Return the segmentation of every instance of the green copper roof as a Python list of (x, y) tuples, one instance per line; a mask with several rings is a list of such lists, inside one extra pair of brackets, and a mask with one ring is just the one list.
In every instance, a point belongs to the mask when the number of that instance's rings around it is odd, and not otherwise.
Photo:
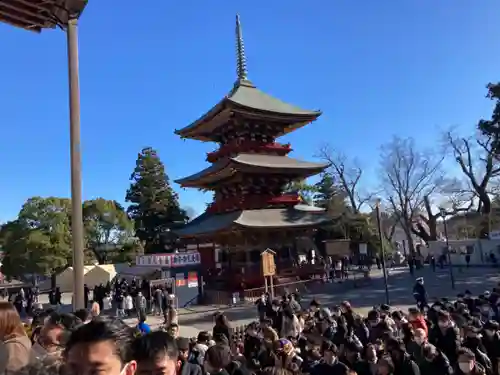
[(230, 94), (227, 99), (236, 104), (249, 108), (268, 112), (291, 115), (308, 116), (316, 117), (320, 115), (321, 111), (306, 110), (282, 101), (267, 94), (260, 90), (249, 81), (247, 80), (236, 82), (235, 89)]

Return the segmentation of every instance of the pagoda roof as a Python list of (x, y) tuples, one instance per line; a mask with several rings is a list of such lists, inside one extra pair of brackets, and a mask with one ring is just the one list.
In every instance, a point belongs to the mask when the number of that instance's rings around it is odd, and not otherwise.
[(175, 181), (177, 183), (184, 186), (204, 186), (231, 176), (238, 171), (256, 173), (273, 173), (292, 174), (300, 176), (304, 178), (319, 173), (328, 166), (328, 163), (321, 163), (309, 162), (284, 156), (245, 153), (241, 153), (234, 157), (226, 158), (195, 174)]
[(246, 59), (239, 16), (236, 18), (237, 74), (237, 80), (233, 88), (219, 103), (193, 123), (174, 132), (182, 137), (206, 141), (213, 141), (213, 131), (218, 128), (227, 124), (234, 112), (242, 113), (243, 115), (263, 118), (283, 124), (283, 130), (280, 135), (285, 134), (309, 123), (321, 115), (321, 111), (315, 110), (306, 110), (282, 101), (267, 94), (257, 88), (247, 77)]
[(237, 227), (260, 229), (284, 229), (299, 228), (315, 226), (331, 221), (333, 219), (328, 216), (324, 210), (318, 211), (315, 206), (310, 210), (306, 208), (312, 206), (298, 205), (296, 207), (288, 208), (280, 208), (248, 210), (242, 210), (220, 214), (214, 214), (204, 213), (198, 217), (181, 229), (177, 229), (173, 232), (181, 237), (194, 237), (203, 235), (207, 235)]
[(300, 108), (282, 101), (267, 94), (260, 90), (248, 80), (238, 80), (235, 85), (232, 91), (210, 110), (193, 123), (182, 129), (174, 131), (175, 133), (183, 137), (205, 141), (212, 141), (211, 134), (214, 130), (228, 122), (231, 111), (237, 111), (241, 113), (247, 112), (266, 117), (284, 123), (283, 130), (279, 135), (283, 135), (309, 123), (321, 115), (321, 111), (307, 110)]

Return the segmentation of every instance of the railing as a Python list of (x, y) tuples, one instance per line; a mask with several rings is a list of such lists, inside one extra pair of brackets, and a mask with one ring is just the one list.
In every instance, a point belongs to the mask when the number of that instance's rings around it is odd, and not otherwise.
[(238, 209), (256, 209), (264, 207), (268, 205), (295, 205), (301, 202), (300, 196), (296, 193), (288, 193), (277, 196), (267, 195), (250, 195), (225, 197), (222, 199), (217, 200), (209, 205), (206, 212), (214, 213), (223, 212)]
[[(261, 287), (257, 288), (245, 289), (241, 291), (232, 293), (228, 291), (215, 290), (207, 288), (205, 290), (204, 302), (207, 304), (222, 305), (239, 305), (247, 303), (254, 303), (266, 292), (265, 287)], [(304, 280), (282, 283), (278, 283), (273, 286), (275, 296), (280, 296), (287, 292), (293, 292), (297, 291), (302, 294), (308, 293), (309, 290), (308, 285), (318, 282), (321, 279), (313, 279), (309, 280)]]
[(219, 159), (232, 154), (240, 152), (251, 152), (249, 151), (267, 153), (272, 152), (283, 156), (287, 154), (292, 151), (291, 144), (269, 143), (265, 143), (257, 141), (245, 141), (239, 144), (234, 143), (226, 144), (222, 146), (217, 150), (213, 152), (207, 153), (206, 161), (213, 163)]

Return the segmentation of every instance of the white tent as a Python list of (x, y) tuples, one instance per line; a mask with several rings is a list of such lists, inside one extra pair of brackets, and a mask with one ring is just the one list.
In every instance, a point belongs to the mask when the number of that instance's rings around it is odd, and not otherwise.
[[(56, 287), (59, 287), (62, 293), (67, 293), (73, 291), (73, 284), (74, 272), (73, 267), (70, 266), (56, 276)], [(42, 289), (50, 289), (50, 285), (51, 281), (47, 280), (39, 287)], [(91, 271), (95, 266), (84, 266), (84, 275)]]
[(124, 269), (129, 268), (129, 265), (124, 263), (125, 264), (116, 264), (96, 265), (92, 270), (85, 274), (84, 281), (87, 286), (91, 289), (100, 284), (105, 284), (112, 281), (121, 270)]

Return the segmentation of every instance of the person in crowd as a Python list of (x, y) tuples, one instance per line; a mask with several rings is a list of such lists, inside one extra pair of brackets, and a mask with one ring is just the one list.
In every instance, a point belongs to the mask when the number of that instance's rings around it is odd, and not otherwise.
[(424, 284), (424, 278), (420, 277), (416, 279), (416, 282), (413, 289), (413, 295), (419, 308), (419, 309), (423, 310), (424, 307), (428, 305), (427, 300), (428, 302), (428, 298), (426, 290)]
[(87, 308), (88, 308), (89, 303), (90, 289), (87, 284), (84, 284), (84, 307)]
[(47, 357), (56, 358), (60, 357), (72, 331), (82, 324), (82, 321), (72, 314), (52, 312), (48, 317), (44, 319), (43, 324), (40, 328), (36, 341), (33, 345), (32, 356), (36, 359), (44, 359)]
[(231, 338), (230, 330), (231, 328), (228, 320), (226, 316), (222, 313), (216, 313), (214, 317), (215, 317), (215, 324), (213, 329), (212, 336), (215, 337), (218, 335), (224, 335), (227, 339), (229, 342)]
[(159, 375), (173, 375), (182, 372), (178, 372), (178, 351), (175, 339), (167, 333), (162, 331), (155, 331), (139, 337), (135, 339), (132, 345), (132, 353), (131, 357), (137, 362), (137, 375), (148, 375), (152, 374)]
[(232, 359), (232, 354), (229, 346), (223, 345), (213, 345), (206, 351), (203, 367), (205, 373), (212, 375), (230, 375), (226, 369), (231, 363)]
[(458, 348), (460, 347), (460, 334), (455, 324), (452, 320), (449, 313), (446, 311), (441, 310), (437, 312), (437, 323), (435, 327), (433, 327), (429, 333), (429, 342), (443, 351), (443, 352), (452, 363), (455, 363), (457, 359)]
[(178, 318), (176, 309), (171, 305), (167, 305), (163, 311), (164, 315), (164, 325), (169, 326), (167, 325), (174, 324), (178, 324)]
[(198, 335), (196, 342), (191, 351), (189, 361), (192, 363), (198, 364), (202, 366), (204, 361), (205, 354), (209, 347), (210, 343), (210, 336), (208, 331), (201, 331)]
[(349, 372), (349, 368), (343, 363), (339, 361), (338, 356), (338, 350), (336, 345), (330, 341), (323, 341), (321, 348), (322, 359), (320, 363), (319, 363), (311, 369), (311, 375), (347, 375)]
[(137, 327), (137, 330), (142, 334), (146, 334), (151, 332), (151, 327), (146, 323), (146, 319), (147, 319), (146, 315), (143, 315), (139, 317), (139, 321), (136, 327)]
[(202, 375), (202, 370), (199, 364), (189, 363), (190, 349), (190, 342), (188, 338), (182, 337), (176, 339), (178, 354), (178, 373), (182, 375)]
[(420, 371), (418, 366), (415, 362), (407, 352), (402, 340), (391, 338), (385, 344), (387, 353), (391, 358), (394, 365), (394, 375), (420, 375)]
[(133, 316), (132, 315), (134, 309), (133, 300), (133, 299), (132, 295), (130, 293), (126, 293), (125, 296), (125, 312), (127, 317)]
[(92, 318), (94, 318), (100, 315), (101, 309), (100, 305), (97, 301), (93, 301), (91, 306), (91, 310), (90, 310)]
[(291, 306), (288, 305), (283, 308), (283, 316), (281, 332), (281, 337), (292, 338), (297, 338), (301, 332), (301, 327), (298, 318), (295, 314)]
[(11, 303), (4, 301), (0, 302), (0, 352), (2, 352), (5, 360), (0, 362), (0, 373), (18, 371), (29, 363), (30, 359), (31, 346), (31, 342), (25, 331), (19, 315), (16, 309)]
[(428, 327), (424, 317), (421, 311), (416, 308), (410, 308), (409, 311), (408, 318), (409, 322), (414, 330), (418, 329), (422, 329), (427, 337), (428, 333)]
[(422, 328), (417, 328), (413, 334), (413, 339), (409, 342), (405, 344), (408, 353), (415, 361), (419, 366), (425, 361), (425, 357), (423, 351), (424, 348), (427, 343), (427, 336), (426, 331)]
[(178, 324), (174, 323), (173, 323), (166, 327), (166, 332), (168, 332), (172, 337), (176, 338), (179, 336), (179, 332), (180, 328)]
[(476, 358), (474, 354), (470, 349), (464, 348), (459, 348), (457, 351), (457, 365), (455, 369), (455, 375), (487, 375), (486, 371), (480, 364), (476, 362)]
[(133, 344), (136, 337), (135, 330), (119, 320), (103, 317), (97, 317), (87, 324), (80, 326), (72, 332), (65, 346), (64, 354), (65, 362), (65, 367), (68, 374), (79, 374), (134, 375), (137, 371), (137, 362), (134, 358)]
[(500, 327), (499, 322), (491, 320), (484, 324), (482, 333), (483, 332), (481, 341), (483, 345), (486, 354), (492, 362), (492, 368), (497, 371), (496, 375), (500, 374), (498, 370), (500, 362), (500, 332), (499, 334)]
[(426, 375), (453, 375), (454, 371), (447, 357), (433, 345), (428, 343), (424, 343), (422, 347), (422, 355), (424, 360), (419, 363), (420, 373)]
[(135, 299), (135, 305), (138, 318), (142, 316), (146, 316), (147, 314), (147, 300), (145, 296), (143, 295), (142, 291), (138, 291), (137, 295)]

